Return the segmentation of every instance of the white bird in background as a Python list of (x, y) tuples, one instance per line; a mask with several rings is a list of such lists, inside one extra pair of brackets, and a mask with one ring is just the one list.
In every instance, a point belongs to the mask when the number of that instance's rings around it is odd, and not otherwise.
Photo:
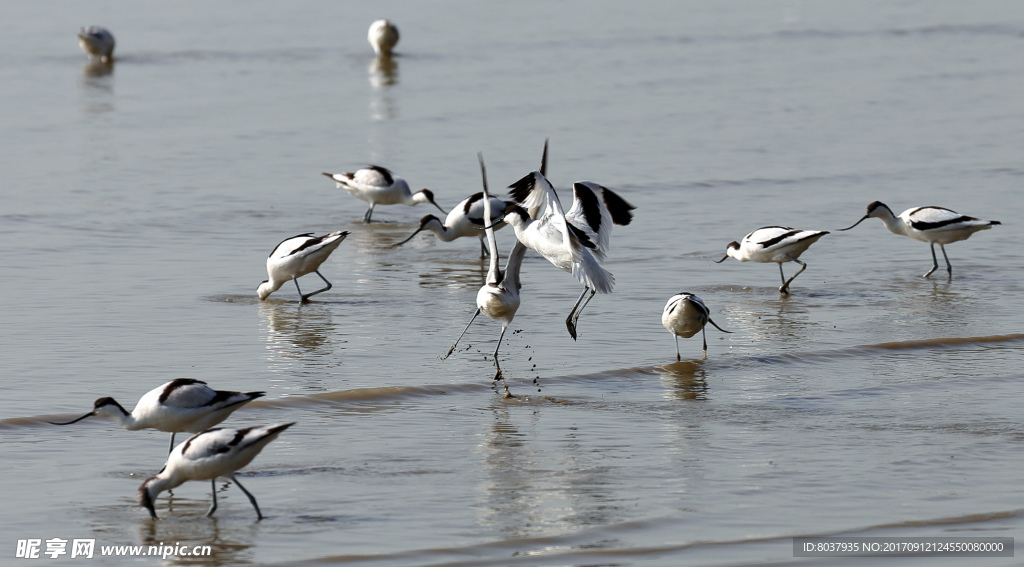
[[(485, 229), (486, 236), (490, 251), (490, 263), (485, 285), (479, 289), (476, 300), (477, 309), (466, 328), (443, 358), (450, 356), (477, 316), (482, 312), (493, 319), (502, 321), (502, 330), (492, 357), (496, 367), (495, 382), (500, 378), (504, 386), (506, 397), (512, 397), (501, 371), (498, 356), (498, 352), (505, 333), (520, 305), (520, 268), (527, 248), (518, 240), (509, 255), (504, 272), (499, 269), (499, 256), (493, 227), (489, 225)], [(482, 202), (485, 218), (493, 218), (491, 209), (493, 201), (498, 200), (504, 207), (504, 202), (490, 197), (487, 187), (485, 167), (482, 154), (478, 154), (483, 181)]]
[[(825, 231), (800, 230), (787, 227), (771, 226), (757, 229), (743, 238), (741, 242), (732, 242), (727, 246), (726, 255), (715, 263), (721, 263), (730, 256), (742, 262), (751, 261), (763, 263), (775, 262), (779, 264), (780, 275), (783, 282), (779, 289), (782, 294), (789, 294), (789, 284), (806, 269), (807, 264), (797, 258), (811, 245), (829, 232)], [(787, 281), (781, 265), (788, 261), (796, 262), (802, 265), (801, 269)]]
[(389, 170), (379, 166), (372, 165), (354, 172), (332, 173), (321, 173), (337, 182), (337, 187), (345, 189), (348, 193), (371, 204), (369, 208), (364, 215), (364, 222), (370, 223), (375, 205), (388, 205), (401, 204), (412, 206), (423, 203), (431, 203), (442, 212), (446, 212), (434, 200), (434, 194), (428, 189), (423, 189), (413, 194), (405, 180), (395, 175)]
[[(346, 231), (340, 231), (317, 237), (309, 233), (298, 235), (284, 240), (274, 248), (267, 260), (267, 269), (269, 278), (258, 286), (257, 293), (260, 300), (264, 300), (288, 281), (294, 281), (302, 302), (306, 302), (310, 297), (331, 289), (332, 285), (318, 270), (320, 266), (350, 233)], [(316, 273), (327, 286), (312, 293), (303, 294), (298, 283), (298, 278), (309, 273)]]
[(702, 332), (703, 344), (703, 359), (707, 359), (707, 348), (705, 326), (709, 322), (719, 330), (726, 333), (731, 333), (723, 329), (711, 320), (709, 310), (700, 298), (695, 295), (686, 292), (682, 292), (671, 297), (664, 308), (662, 316), (662, 324), (670, 332), (674, 334), (677, 348), (677, 361), (681, 360), (678, 342), (678, 337), (690, 338), (698, 332)]
[(257, 522), (263, 518), (255, 499), (235, 477), (235, 472), (249, 464), (262, 449), (282, 432), (296, 423), (292, 422), (278, 425), (240, 429), (209, 429), (195, 435), (176, 447), (169, 456), (166, 465), (158, 474), (147, 479), (138, 489), (138, 503), (149, 511), (152, 519), (157, 519), (154, 503), (161, 492), (172, 489), (190, 480), (211, 480), (212, 504), (206, 515), (210, 518), (217, 509), (216, 486), (216, 477), (224, 477), (235, 483), (247, 497), (257, 513)]
[(988, 229), (995, 225), (1000, 225), (1000, 221), (983, 220), (961, 214), (946, 208), (930, 206), (908, 209), (896, 217), (888, 206), (876, 200), (867, 206), (867, 214), (851, 226), (840, 231), (850, 230), (864, 220), (872, 217), (881, 219), (888, 230), (896, 234), (903, 235), (916, 240), (930, 243), (934, 266), (922, 277), (929, 277), (938, 267), (937, 258), (934, 248), (935, 244), (939, 244), (946, 262), (948, 274), (952, 277), (952, 268), (943, 245), (968, 239), (975, 232)]
[(369, 28), (367, 38), (374, 51), (377, 56), (391, 57), (393, 49), (399, 40), (399, 32), (397, 27), (387, 19), (378, 19), (371, 24)]
[(107, 29), (97, 26), (82, 27), (78, 33), (79, 43), (82, 49), (92, 58), (107, 62), (112, 61), (112, 55), (115, 45), (115, 40), (113, 36)]
[(461, 202), (450, 211), (443, 222), (434, 215), (426, 215), (421, 219), (419, 228), (407, 238), (392, 246), (399, 246), (409, 241), (420, 232), (426, 229), (434, 233), (439, 240), (447, 242), (463, 237), (475, 236), (480, 238), (481, 246), (481, 259), (487, 252), (483, 230), (486, 225), (491, 225), (496, 230), (506, 226), (502, 220), (503, 210), (508, 203), (496, 197), (489, 197), (489, 206), (493, 216), (489, 217), (489, 221), (485, 223), (485, 203), (483, 197), (483, 192), (477, 192)]
[(132, 431), (149, 428), (171, 433), (169, 451), (173, 449), (175, 434), (179, 432), (200, 432), (220, 423), (235, 411), (247, 403), (265, 395), (264, 391), (242, 392), (213, 390), (204, 381), (180, 377), (150, 391), (141, 397), (132, 412), (127, 412), (113, 397), (104, 397), (96, 400), (92, 411), (72, 421), (62, 423), (48, 422), (55, 425), (69, 425), (93, 416), (109, 418), (125, 429)]
[[(629, 225), (634, 207), (611, 190), (591, 182), (577, 182), (573, 184), (574, 201), (568, 213), (563, 212), (557, 194), (542, 172), (534, 171), (510, 186), (512, 199), (519, 204), (505, 207), (504, 221), (513, 227), (520, 242), (538, 253), (560, 269), (570, 273), (586, 286), (566, 320), (567, 329), (574, 341), (577, 337), (576, 324), (581, 312), (596, 293), (611, 293), (615, 278), (599, 264), (608, 251), (610, 233), (613, 224)], [(546, 165), (548, 144), (546, 140), (542, 163)]]

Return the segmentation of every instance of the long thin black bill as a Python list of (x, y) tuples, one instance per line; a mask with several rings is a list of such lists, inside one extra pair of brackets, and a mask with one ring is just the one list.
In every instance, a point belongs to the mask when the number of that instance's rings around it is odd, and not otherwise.
[(95, 414), (94, 412), (90, 412), (78, 418), (68, 422), (61, 423), (51, 422), (46, 422), (55, 425), (68, 425), (76, 423), (88, 417), (94, 416)]

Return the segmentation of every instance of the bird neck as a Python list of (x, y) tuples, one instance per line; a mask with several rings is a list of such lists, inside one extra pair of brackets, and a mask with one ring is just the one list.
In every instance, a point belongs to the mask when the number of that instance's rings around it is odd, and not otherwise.
[(268, 281), (262, 283), (258, 286), (257, 293), (260, 300), (264, 300), (272, 293), (278, 290), (284, 283), (283, 281), (268, 280)]
[(895, 216), (893, 212), (886, 206), (881, 206), (872, 213), (872, 216), (881, 220), (889, 231), (901, 235), (906, 235), (908, 227), (906, 223), (900, 218)]
[(427, 222), (422, 228), (432, 231), (438, 239), (444, 242), (449, 242), (455, 239), (454, 231), (451, 230), (443, 224), (441, 220), (435, 217)]
[(119, 424), (122, 428), (129, 430), (137, 430), (142, 428), (132, 414), (128, 412), (116, 401), (111, 402), (94, 411), (96, 415), (101, 417), (105, 417), (114, 421)]
[(527, 247), (518, 240), (509, 255), (506, 265), (503, 283), (508, 290), (517, 292), (521, 289), (520, 274), (520, 269)]
[(172, 489), (184, 483), (185, 479), (181, 478), (174, 469), (170, 469), (165, 465), (164, 469), (156, 475), (147, 479), (143, 485), (143, 490), (147, 491), (152, 501), (155, 502), (159, 495), (164, 491)]

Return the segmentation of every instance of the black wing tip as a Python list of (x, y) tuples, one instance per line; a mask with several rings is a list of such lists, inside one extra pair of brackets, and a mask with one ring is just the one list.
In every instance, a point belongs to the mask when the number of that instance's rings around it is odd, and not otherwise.
[(534, 188), (536, 183), (536, 179), (533, 172), (531, 172), (507, 187), (511, 190), (509, 193), (513, 200), (521, 204), (527, 199)]

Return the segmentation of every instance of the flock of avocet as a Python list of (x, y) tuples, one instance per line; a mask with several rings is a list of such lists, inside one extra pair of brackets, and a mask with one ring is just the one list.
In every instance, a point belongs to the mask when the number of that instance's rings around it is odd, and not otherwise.
[[(476, 298), (476, 312), (444, 358), (451, 355), (480, 312), (503, 323), (493, 355), (496, 382), (501, 380), (506, 398), (511, 396), (500, 367), (498, 353), (506, 331), (521, 303), (521, 266), (526, 250), (532, 250), (560, 269), (569, 272), (585, 287), (565, 320), (569, 335), (576, 341), (579, 315), (596, 293), (611, 293), (615, 277), (601, 265), (608, 252), (612, 225), (630, 225), (635, 207), (609, 188), (587, 181), (574, 182), (572, 205), (566, 211), (546, 175), (548, 144), (546, 140), (540, 167), (509, 186), (510, 201), (489, 194), (483, 156), (479, 157), (483, 190), (464, 199), (441, 219), (431, 214), (422, 218), (415, 233), (393, 246), (405, 244), (423, 230), (429, 230), (445, 243), (461, 237), (480, 237), (482, 258), (489, 255), (489, 270)], [(219, 477), (230, 479), (245, 493), (261, 521), (262, 515), (254, 497), (238, 481), (234, 474), (293, 423), (235, 429), (214, 428), (243, 405), (263, 396), (265, 392), (216, 391), (199, 380), (178, 378), (143, 395), (130, 413), (110, 396), (96, 400), (92, 411), (74, 420), (53, 425), (70, 425), (92, 416), (111, 418), (127, 430), (150, 428), (171, 433), (169, 454), (164, 468), (139, 486), (138, 501), (156, 520), (155, 501), (159, 494), (190, 480), (210, 480), (212, 503), (206, 515), (211, 516), (217, 508), (215, 480)], [(302, 303), (332, 287), (318, 269), (350, 233), (340, 231), (320, 236), (308, 232), (285, 239), (274, 248), (267, 260), (268, 279), (258, 286), (257, 294), (261, 302), (292, 280)], [(939, 268), (934, 245), (940, 245), (950, 279), (953, 273), (944, 245), (963, 240), (1000, 222), (973, 218), (938, 206), (911, 208), (898, 215), (878, 200), (868, 205), (866, 214), (844, 232), (868, 218), (879, 218), (891, 232), (930, 244), (934, 266), (922, 277), (928, 277)], [(804, 230), (770, 225), (753, 231), (738, 242), (728, 243), (723, 259), (779, 264), (781, 294), (789, 294), (792, 281), (808, 267), (799, 257), (828, 231)], [(428, 188), (412, 193), (407, 182), (384, 167), (372, 165), (354, 172), (322, 173), (353, 196), (370, 204), (362, 219), (370, 224), (376, 205), (415, 205), (428, 203), (445, 212)], [(709, 307), (695, 294), (683, 292), (671, 297), (663, 309), (662, 324), (676, 339), (677, 360), (681, 359), (678, 340), (702, 333), (703, 345), (702, 357), (707, 359), (706, 323), (728, 334), (711, 319)], [(78, 33), (81, 46), (94, 60), (111, 62), (115, 40), (108, 30), (91, 25)], [(367, 38), (378, 57), (390, 57), (398, 40), (398, 29), (383, 18), (372, 23)], [(506, 225), (512, 226), (516, 241), (502, 270), (495, 232)], [(297, 279), (314, 272), (326, 286), (310, 293), (303, 293)], [(787, 262), (799, 263), (801, 268), (787, 280), (782, 265)], [(173, 441), (177, 432), (195, 433), (176, 447)]]

